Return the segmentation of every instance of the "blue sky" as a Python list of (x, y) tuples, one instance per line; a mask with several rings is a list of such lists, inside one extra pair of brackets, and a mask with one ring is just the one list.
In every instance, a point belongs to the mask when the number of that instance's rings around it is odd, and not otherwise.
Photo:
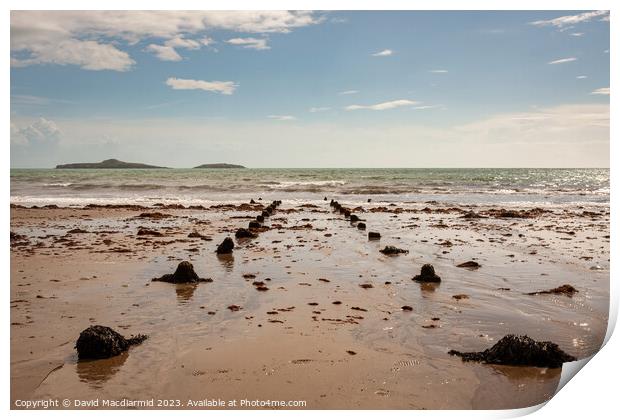
[(109, 157), (180, 167), (219, 161), (266, 167), (593, 166), (609, 166), (609, 14), (604, 12), (569, 11), (534, 12), (411, 12), (141, 12), (13, 12), (11, 18), (11, 161), (12, 167), (46, 167), (73, 160), (98, 161)]

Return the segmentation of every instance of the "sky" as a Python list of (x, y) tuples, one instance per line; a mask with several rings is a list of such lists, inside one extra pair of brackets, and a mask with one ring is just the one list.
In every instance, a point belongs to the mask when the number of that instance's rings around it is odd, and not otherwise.
[(43, 168), (71, 162), (95, 162), (110, 158), (173, 167), (192, 167), (203, 163), (226, 162), (258, 167), (609, 167), (609, 13), (605, 11), (498, 11), (314, 12), (276, 11), (220, 12), (12, 11), (11, 20), (11, 167)]

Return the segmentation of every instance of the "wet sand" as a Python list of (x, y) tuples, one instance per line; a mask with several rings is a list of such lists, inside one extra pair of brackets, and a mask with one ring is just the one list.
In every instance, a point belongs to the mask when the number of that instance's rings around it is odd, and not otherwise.
[[(488, 207), (451, 208), (437, 203), (412, 203), (395, 206), (384, 203), (346, 203), (367, 225), (366, 231), (359, 230), (324, 201), (303, 204), (284, 201), (256, 239), (237, 240), (233, 256), (216, 256), (216, 245), (261, 213), (262, 203), (204, 208), (11, 208), (11, 341), (11, 399), (179, 399), (186, 407), (188, 400), (219, 399), (304, 400), (309, 409), (423, 409), (516, 408), (542, 403), (554, 394), (562, 370), (465, 363), (446, 353), (451, 349), (478, 351), (489, 347), (506, 334), (526, 334), (537, 340), (551, 340), (576, 358), (588, 357), (599, 349), (606, 331), (609, 297), (609, 208), (581, 208), (524, 213), (519, 217), (505, 217)], [(92, 324), (108, 325), (124, 335), (149, 334), (148, 341), (108, 360), (78, 362), (73, 346), (80, 331)], [(191, 261), (198, 275), (214, 281), (191, 286), (150, 281), (173, 271), (181, 260)], [(437, 285), (422, 285), (411, 280), (425, 263), (432, 263), (443, 281)], [(573, 296), (524, 294), (571, 283), (579, 292)], [(410, 251), (406, 254), (387, 256), (378, 251), (389, 244)], [(473, 260), (482, 266), (477, 269), (458, 268), (458, 264)], [(162, 236), (136, 235), (141, 228), (159, 232)], [(368, 241), (367, 231), (381, 232), (380, 241)], [(487, 218), (462, 218), (470, 209)], [(139, 217), (143, 212), (165, 214), (165, 218)], [(269, 290), (257, 291), (254, 282), (263, 281)], [(187, 237), (195, 230), (203, 237)]]

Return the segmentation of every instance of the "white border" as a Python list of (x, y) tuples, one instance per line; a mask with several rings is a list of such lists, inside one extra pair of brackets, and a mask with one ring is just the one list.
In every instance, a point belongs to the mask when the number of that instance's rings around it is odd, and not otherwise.
[[(498, 1), (486, 0), (404, 1), (386, 0), (370, 3), (340, 0), (287, 0), (259, 1), (241, 0), (228, 0), (224, 2), (181, 0), (166, 2), (159, 0), (129, 2), (117, 0), (80, 2), (76, 0), (57, 0), (53, 2), (42, 0), (4, 0), (5, 10), (0, 22), (3, 40), (3, 92), (2, 111), (5, 116), (0, 124), (5, 135), (1, 157), (5, 174), (1, 182), (3, 195), (7, 200), (0, 209), (5, 223), (9, 225), (10, 169), (9, 137), (10, 133), (10, 45), (9, 41), (10, 23), (10, 10), (62, 9), (85, 10), (109, 9), (114, 10), (267, 10), (348, 10), (352, 9), (375, 10), (593, 10), (598, 9), (611, 10), (611, 20), (615, 21), (614, 1), (584, 1), (566, 0), (562, 2), (547, 0)], [(619, 363), (614, 360), (620, 352), (619, 338), (611, 336), (617, 316), (617, 285), (618, 271), (612, 263), (610, 272), (611, 284), (611, 294), (610, 323), (605, 346), (587, 365), (576, 380), (570, 381), (542, 410), (536, 411), (540, 407), (520, 410), (490, 411), (384, 411), (380, 413), (369, 411), (345, 413), (330, 411), (321, 411), (320, 416), (357, 416), (368, 419), (377, 415), (402, 418), (422, 416), (426, 418), (461, 418), (470, 419), (515, 417), (537, 411), (530, 418), (558, 417), (565, 419), (581, 419), (585, 416), (607, 418), (617, 412), (617, 393), (614, 384), (617, 377)], [(2, 359), (1, 404), (3, 413), (10, 408), (10, 338), (9, 278), (10, 250), (6, 233), (2, 248), (2, 259), (4, 271), (2, 294), (4, 303), (2, 310), (4, 315), (0, 326), (4, 343), (1, 347)], [(302, 418), (314, 417), (317, 413), (310, 411), (208, 412), (198, 411), (182, 413), (195, 418), (216, 417), (237, 418), (251, 413), (252, 417), (270, 419), (293, 415)], [(618, 202), (613, 188), (617, 183), (617, 176), (614, 165), (619, 155), (618, 145), (610, 141), (610, 158), (612, 191), (611, 200), (611, 235), (614, 240), (619, 232), (616, 226)], [(53, 418), (76, 418), (85, 414), (78, 411), (35, 412), (13, 411), (9, 415), (19, 418), (42, 416)], [(618, 71), (616, 42), (611, 42), (611, 84)], [(157, 418), (168, 418), (172, 413), (165, 411), (153, 411), (142, 414)], [(612, 117), (610, 139), (617, 139), (618, 130)], [(615, 117), (616, 103), (615, 96), (610, 96), (611, 115)], [(89, 412), (88, 415), (97, 418), (108, 416), (108, 412)], [(611, 24), (611, 40), (618, 40), (618, 31)], [(617, 245), (612, 239), (610, 255), (617, 255)]]

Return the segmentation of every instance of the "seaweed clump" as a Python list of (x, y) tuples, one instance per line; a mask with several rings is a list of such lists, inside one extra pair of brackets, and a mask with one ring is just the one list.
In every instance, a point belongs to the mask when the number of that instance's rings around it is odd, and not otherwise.
[(461, 357), (463, 361), (468, 361), (481, 362), (491, 364), (521, 366), (531, 366), (543, 368), (560, 368), (564, 362), (576, 361), (576, 358), (562, 351), (557, 344), (549, 341), (542, 342), (534, 340), (526, 335), (521, 336), (511, 335), (506, 335), (490, 348), (480, 352), (462, 352), (454, 350), (450, 350), (448, 354)]
[(142, 334), (126, 338), (111, 328), (99, 325), (95, 325), (89, 327), (81, 332), (75, 346), (79, 359), (100, 359), (112, 357), (118, 355), (127, 350), (131, 346), (140, 344), (148, 338), (147, 336)]
[(177, 268), (173, 274), (166, 274), (161, 277), (157, 278), (153, 278), (152, 281), (159, 281), (178, 284), (186, 283), (210, 282), (213, 280), (209, 279), (200, 278), (194, 270), (193, 266), (190, 262), (182, 261), (177, 267)]

